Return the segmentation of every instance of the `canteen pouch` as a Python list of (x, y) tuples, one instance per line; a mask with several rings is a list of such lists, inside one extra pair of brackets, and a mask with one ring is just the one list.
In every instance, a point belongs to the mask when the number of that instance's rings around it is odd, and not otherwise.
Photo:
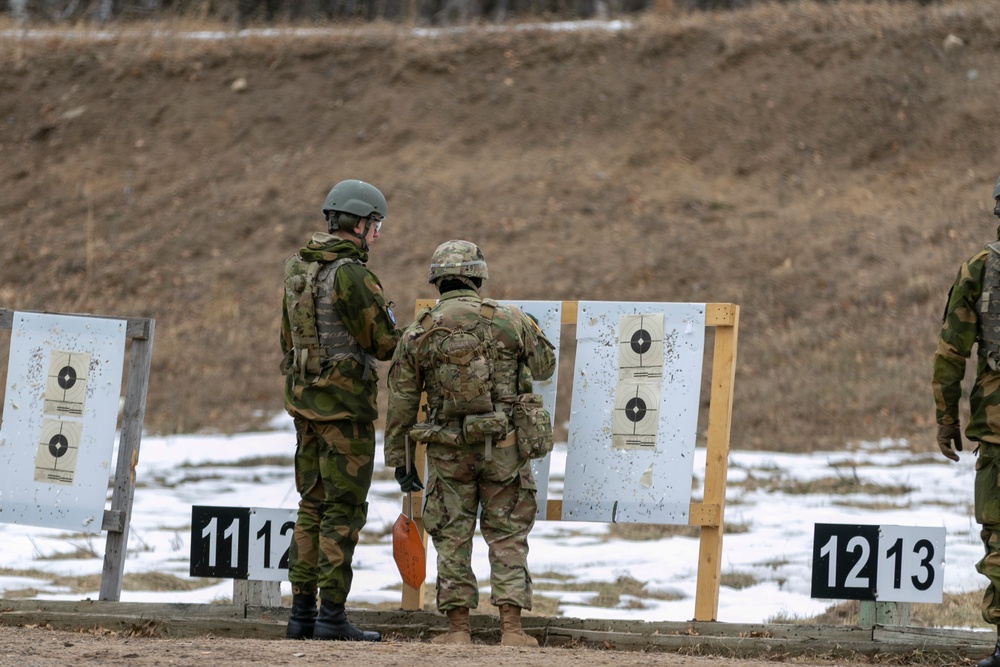
[(543, 407), (541, 394), (520, 394), (513, 405), (512, 413), (518, 450), (521, 456), (531, 459), (537, 459), (545, 457), (553, 450), (554, 439), (550, 413)]

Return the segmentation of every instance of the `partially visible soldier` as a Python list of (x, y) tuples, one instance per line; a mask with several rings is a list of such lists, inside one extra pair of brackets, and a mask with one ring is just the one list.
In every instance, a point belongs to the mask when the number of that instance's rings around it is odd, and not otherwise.
[[(441, 244), (432, 255), (428, 281), (437, 287), (441, 297), (436, 307), (422, 310), (404, 333), (389, 370), (385, 465), (393, 468), (402, 491), (423, 489), (415, 466), (405, 467), (407, 439), (427, 442), (428, 473), (424, 522), (437, 550), (437, 608), (448, 616), (449, 631), (432, 640), (437, 643), (472, 644), (468, 613), (479, 603), (477, 579), (471, 567), (472, 543), (479, 513), (481, 531), (490, 551), (491, 604), (499, 607), (503, 645), (539, 646), (521, 627), (521, 611), (532, 607), (531, 579), (527, 564), (527, 537), (534, 524), (538, 501), (528, 457), (539, 457), (551, 449), (551, 418), (532, 389), (532, 379), (546, 380), (554, 373), (555, 359), (553, 348), (531, 317), (518, 309), (480, 298), (479, 290), (488, 273), (483, 254), (474, 243), (456, 240)], [(416, 424), (421, 391), (427, 395), (427, 420)]]
[[(974, 508), (976, 520), (981, 526), (981, 538), (985, 547), (985, 555), (976, 565), (977, 571), (989, 579), (981, 607), (982, 618), (988, 623), (997, 626), (1000, 635), (1000, 464), (1000, 372), (1000, 240), (987, 244), (962, 265), (950, 290), (934, 357), (933, 388), (936, 405), (937, 441), (944, 456), (958, 462), (962, 446), (959, 407), (967, 360), (971, 355), (974, 344), (978, 344), (976, 375), (969, 399), (971, 415), (965, 430), (966, 437), (975, 443), (978, 456), (974, 486)], [(1000, 636), (994, 654), (978, 662), (978, 667), (1000, 667)], [(1000, 178), (992, 191), (995, 204), (994, 214), (1000, 218)]]
[[(285, 375), (284, 406), (294, 420), (297, 442), (294, 460), (296, 487), (301, 497), (289, 555), (289, 579), (294, 597), (285, 636), (294, 639), (381, 641), (379, 633), (359, 630), (347, 619), (345, 605), (352, 583), (354, 550), (367, 517), (367, 497), (373, 474), (377, 409), (376, 360), (389, 360), (401, 335), (377, 277), (365, 267), (371, 246), (378, 237), (386, 212), (386, 199), (377, 188), (361, 180), (345, 180), (332, 187), (322, 209), (329, 231), (315, 233), (309, 243), (286, 261), (281, 335), (282, 371)], [(321, 600), (317, 615), (317, 589)]]

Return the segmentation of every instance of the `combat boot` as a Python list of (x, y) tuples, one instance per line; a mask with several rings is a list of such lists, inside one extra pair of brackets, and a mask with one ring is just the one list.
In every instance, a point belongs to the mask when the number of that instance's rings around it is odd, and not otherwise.
[(534, 638), (524, 633), (521, 627), (521, 608), (508, 604), (503, 604), (499, 606), (501, 632), (501, 646), (539, 647), (538, 641)]
[(979, 661), (976, 667), (1000, 667), (1000, 639), (998, 639), (995, 649), (992, 655)]
[(446, 611), (449, 626), (447, 632), (434, 637), (431, 641), (436, 644), (455, 644), (468, 645), (472, 644), (470, 624), (469, 622), (470, 610), (466, 607), (461, 607), (452, 609)]
[(313, 638), (319, 640), (335, 640), (380, 642), (381, 638), (380, 633), (372, 631), (363, 631), (352, 625), (346, 616), (345, 605), (322, 600), (320, 606), (318, 616), (315, 623)]
[(293, 594), (291, 611), (286, 629), (286, 639), (312, 639), (314, 632), (314, 628), (317, 617), (316, 594), (310, 593)]

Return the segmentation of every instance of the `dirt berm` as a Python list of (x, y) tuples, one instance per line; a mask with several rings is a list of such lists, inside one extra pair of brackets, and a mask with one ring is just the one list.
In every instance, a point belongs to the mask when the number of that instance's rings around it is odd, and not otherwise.
[[(465, 237), (482, 245), (491, 273), (484, 293), (495, 298), (737, 303), (741, 308), (732, 447), (802, 450), (840, 446), (854, 440), (906, 436), (919, 448), (934, 448), (930, 360), (947, 290), (960, 262), (995, 235), (990, 193), (1000, 168), (997, 93), (1000, 88), (1000, 16), (989, 2), (945, 2), (933, 6), (787, 3), (725, 13), (675, 13), (637, 19), (620, 29), (561, 30), (479, 28), (416, 34), (391, 26), (360, 26), (304, 35), (238, 35), (222, 27), (222, 39), (194, 38), (176, 24), (112, 26), (101, 32), (5, 32), (0, 42), (0, 308), (155, 318), (156, 329), (146, 424), (152, 433), (256, 429), (281, 408), (278, 342), (281, 261), (324, 225), (318, 209), (335, 181), (358, 176), (387, 193), (390, 214), (371, 258), (403, 325), (411, 320), (415, 298), (434, 296), (425, 279), (430, 252), (442, 240)], [(572, 344), (564, 345), (559, 422), (568, 420)]]

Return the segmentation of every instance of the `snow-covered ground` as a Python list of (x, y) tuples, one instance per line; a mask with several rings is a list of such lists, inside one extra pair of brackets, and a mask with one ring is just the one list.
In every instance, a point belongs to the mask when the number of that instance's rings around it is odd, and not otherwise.
[[(937, 453), (915, 456), (905, 443), (888, 440), (855, 446), (851, 451), (792, 454), (733, 451), (730, 456), (726, 524), (739, 528), (724, 536), (722, 574), (739, 574), (758, 583), (741, 589), (721, 587), (717, 620), (728, 622), (765, 622), (775, 617), (807, 617), (819, 613), (834, 602), (810, 597), (814, 523), (945, 527), (944, 592), (979, 590), (984, 582), (973, 566), (983, 553), (972, 513), (973, 454), (952, 465)], [(240, 466), (238, 461), (267, 456), (291, 457), (295, 446), (290, 421), (278, 420), (275, 431), (237, 436), (201, 436), (145, 437), (142, 443), (125, 573), (162, 572), (188, 579), (192, 505), (294, 509), (297, 501), (290, 465)], [(571, 617), (683, 622), (693, 617), (698, 559), (698, 538), (680, 536), (646, 541), (611, 539), (608, 524), (559, 521), (538, 522), (531, 534), (529, 564), (534, 573), (559, 573), (558, 579), (573, 585), (612, 582), (623, 576), (647, 583), (647, 591), (678, 594), (678, 600), (622, 598), (615, 608), (593, 606), (598, 591), (535, 590), (535, 595), (558, 599), (560, 614)], [(101, 573), (105, 535), (81, 536), (54, 529), (0, 523), (0, 560), (6, 569), (72, 575)], [(399, 578), (387, 529), (400, 514), (402, 496), (390, 475), (372, 485), (367, 533), (385, 537), (357, 548), (351, 605), (400, 600)], [(750, 475), (756, 480), (782, 480), (773, 486), (788, 489), (797, 481), (855, 479), (886, 487), (905, 486), (912, 490), (902, 495), (829, 495), (768, 490), (770, 484), (742, 484)], [(232, 596), (232, 580), (188, 591), (167, 592), (122, 590), (121, 601), (164, 602), (206, 602)], [(0, 575), (0, 595), (26, 588), (38, 589), (38, 599), (59, 600), (98, 599), (98, 592), (70, 593), (41, 578)], [(557, 444), (551, 463), (549, 498), (561, 498), (567, 448)], [(480, 580), (489, 580), (485, 543), (477, 536), (473, 564)], [(705, 461), (705, 450), (696, 450), (694, 500), (698, 500)], [(75, 552), (82, 546), (94, 550), (96, 558), (51, 558), (60, 553)], [(428, 583), (436, 577), (434, 546), (428, 552)], [(536, 585), (557, 583), (535, 575)], [(376, 457), (377, 473), (382, 461), (381, 442)], [(291, 593), (286, 581), (281, 592)]]

